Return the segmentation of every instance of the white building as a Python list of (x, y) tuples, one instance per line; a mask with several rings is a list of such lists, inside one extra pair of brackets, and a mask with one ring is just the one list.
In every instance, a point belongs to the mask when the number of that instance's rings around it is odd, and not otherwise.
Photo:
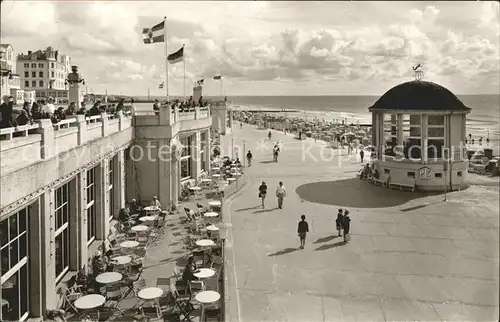
[(17, 58), (17, 70), (21, 78), (21, 88), (25, 90), (36, 90), (36, 100), (44, 98), (53, 97), (59, 103), (68, 103), (68, 87), (66, 83), (67, 76), (71, 71), (71, 58), (67, 55), (63, 55), (49, 46), (46, 50), (39, 50), (34, 52), (30, 51), (26, 54), (20, 54)]
[[(16, 73), (16, 58), (15, 53), (13, 47), (9, 44), (0, 44), (0, 63), (1, 83), (0, 96), (2, 97), (5, 95), (13, 95), (17, 100), (17, 93), (12, 92), (20, 89), (20, 77)], [(20, 96), (19, 101), (24, 99), (23, 95)]]

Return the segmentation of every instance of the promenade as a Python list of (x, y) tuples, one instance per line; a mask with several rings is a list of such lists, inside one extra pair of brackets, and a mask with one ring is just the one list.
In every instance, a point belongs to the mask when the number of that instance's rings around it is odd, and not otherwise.
[[(470, 175), (473, 185), (465, 190), (448, 194), (448, 201), (444, 202), (444, 195), (401, 192), (373, 186), (354, 177), (361, 164), (356, 158), (347, 159), (346, 150), (340, 152), (325, 148), (325, 143), (309, 139), (301, 142), (292, 136), (274, 131), (272, 141), (267, 140), (267, 130), (258, 130), (251, 126), (235, 124), (234, 133), (222, 138), (223, 156), (231, 144), (252, 150), (254, 158), (251, 167), (244, 170), (249, 183), (224, 205), (224, 219), (228, 227), (226, 258), (226, 308), (228, 321), (390, 321), (399, 320), (444, 321), (498, 321), (499, 231), (498, 180)], [(346, 245), (336, 236), (335, 220), (338, 208), (350, 209), (352, 241)], [(304, 250), (300, 250), (296, 228), (301, 214), (306, 214), (310, 229)], [(278, 209), (274, 191), (279, 181), (283, 181), (288, 193), (283, 209)], [(257, 188), (263, 180), (269, 185), (265, 210), (260, 207)], [(272, 145), (281, 140), (279, 163), (272, 163)], [(242, 162), (244, 152), (239, 152)]]

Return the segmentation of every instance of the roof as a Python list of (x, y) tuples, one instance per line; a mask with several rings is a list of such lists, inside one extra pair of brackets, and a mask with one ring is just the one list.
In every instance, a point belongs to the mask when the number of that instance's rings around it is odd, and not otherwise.
[(5, 48), (5, 49), (9, 47), (13, 47), (12, 46), (11, 44), (0, 44), (0, 48)]
[(369, 111), (386, 110), (411, 110), (434, 111), (444, 111), (469, 112), (470, 108), (466, 106), (459, 100), (457, 96), (447, 89), (435, 83), (424, 81), (411, 81), (405, 83), (399, 84), (388, 91), (378, 99), (373, 106), (369, 107)]

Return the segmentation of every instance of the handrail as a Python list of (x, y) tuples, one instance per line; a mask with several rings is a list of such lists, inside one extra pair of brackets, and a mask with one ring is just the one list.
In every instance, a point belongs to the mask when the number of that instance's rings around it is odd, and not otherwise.
[(13, 137), (15, 133), (22, 133), (21, 137), (22, 136), (27, 136), (29, 131), (31, 130), (38, 129), (40, 128), (40, 124), (36, 123), (37, 124), (29, 124), (16, 127), (12, 127), (1, 129), (0, 130), (0, 136), (6, 136), (7, 141), (8, 140), (12, 140)]
[(101, 115), (93, 115), (95, 116), (86, 117), (87, 124), (98, 123), (96, 122), (102, 121), (102, 119)]
[(66, 129), (70, 127), (72, 123), (74, 123), (78, 120), (75, 118), (72, 118), (68, 119), (60, 120), (58, 123), (54, 124), (53, 123), (54, 130)]

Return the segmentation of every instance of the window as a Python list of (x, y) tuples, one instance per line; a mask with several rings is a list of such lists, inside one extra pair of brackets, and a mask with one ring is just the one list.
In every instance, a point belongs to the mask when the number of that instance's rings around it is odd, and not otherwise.
[(29, 77), (29, 72), (27, 71), (24, 72), (24, 77), (27, 78)]
[(182, 146), (182, 149), (180, 162), (181, 176), (181, 180), (187, 179), (191, 178), (192, 174), (191, 170), (192, 158), (191, 154), (192, 146), (192, 139), (190, 135), (189, 137), (185, 137), (180, 139), (180, 142)]
[(435, 173), (435, 178), (442, 178), (442, 173)]
[(407, 177), (414, 178), (415, 178), (415, 172), (407, 172)]
[(390, 174), (390, 169), (384, 169), (384, 174)]
[(27, 89), (29, 86), (29, 81), (25, 81), (24, 84), (24, 85)]
[(462, 171), (458, 171), (457, 174), (458, 177), (462, 177)]
[(43, 71), (39, 71), (39, 77), (42, 78), (43, 78)]
[(54, 71), (51, 71), (51, 77), (56, 77), (54, 75)]
[(114, 157), (109, 160), (108, 165), (108, 174), (107, 172), (108, 180), (108, 186), (109, 206), (109, 220), (112, 220), (114, 215)]
[(29, 275), (28, 271), (29, 243), (28, 219), (29, 213), (28, 208), (23, 209), (0, 222), (0, 248), (2, 300), (6, 300), (9, 304), (9, 309), (5, 309), (2, 303), (2, 311), (0, 314), (0, 320), (9, 321), (16, 321), (25, 319), (28, 315), (29, 305)]
[(205, 154), (204, 154), (207, 143), (206, 144), (207, 137), (206, 133), (202, 133), (200, 136), (200, 157), (201, 171), (206, 171), (206, 165)]
[(36, 68), (37, 64), (36, 66), (36, 63), (32, 63), (31, 66), (31, 68)]
[(43, 63), (39, 63), (38, 66), (39, 68), (43, 68), (44, 66), (44, 64)]
[(395, 156), (395, 148), (397, 144), (397, 114), (384, 114), (384, 118), (383, 122), (384, 126), (384, 140), (385, 144), (384, 151), (384, 155), (391, 156)]
[(32, 77), (36, 78), (34, 77), (36, 77), (36, 72), (34, 71), (32, 71)]
[(54, 63), (51, 63), (51, 68), (54, 68)]
[(54, 195), (54, 201), (55, 209), (54, 213), (55, 221), (55, 258), (56, 282), (60, 281), (69, 270), (69, 256), (70, 252), (69, 235), (69, 214), (70, 210), (69, 199), (69, 183), (67, 183), (56, 189)]
[(96, 237), (97, 225), (96, 200), (96, 190), (95, 177), (96, 167), (86, 171), (86, 189), (87, 203), (85, 207), (86, 216), (87, 220), (87, 241), (89, 246), (95, 239)]
[(24, 63), (24, 68), (29, 68), (29, 63)]
[(421, 115), (402, 114), (403, 122), (403, 152), (406, 159), (421, 159)]
[(32, 83), (32, 87), (36, 87), (36, 81), (33, 80)]
[(44, 81), (39, 81), (39, 87), (44, 87)]

